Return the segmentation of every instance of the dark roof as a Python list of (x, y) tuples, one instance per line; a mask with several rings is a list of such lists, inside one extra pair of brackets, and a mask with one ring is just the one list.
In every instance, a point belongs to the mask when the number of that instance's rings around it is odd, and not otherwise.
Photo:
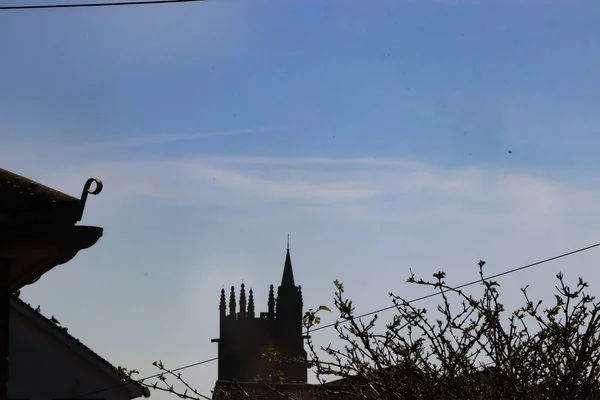
[[(117, 368), (90, 348), (85, 345), (78, 339), (69, 334), (65, 328), (59, 326), (43, 315), (38, 311), (32, 308), (29, 304), (24, 302), (17, 295), (13, 295), (10, 301), (13, 301), (28, 309), (41, 320), (56, 332), (74, 342), (81, 348), (85, 350), (89, 355), (115, 372), (115, 375), (118, 375)], [(134, 380), (130, 379), (128, 380), (123, 380), (123, 385), (132, 385), (140, 389), (145, 397), (150, 397), (150, 390)]]
[[(81, 218), (88, 194), (100, 194), (103, 185), (99, 180), (91, 178), (84, 184), (81, 200), (4, 169), (0, 169), (0, 252), (4, 258), (11, 259), (12, 269), (8, 288), (13, 292), (34, 281), (57, 265), (65, 263), (74, 257), (81, 250), (93, 246), (102, 235), (102, 228), (80, 226), (76, 224)], [(95, 181), (96, 185), (92, 191), (91, 186)]]
[(62, 223), (72, 225), (78, 221), (81, 214), (82, 205), (80, 200), (17, 174), (0, 168), (0, 224), (10, 226), (37, 223)]
[(294, 399), (303, 400), (315, 399), (322, 400), (336, 400), (349, 399), (350, 397), (342, 392), (344, 386), (324, 385), (301, 383), (276, 383), (270, 384), (258, 382), (237, 382), (218, 380), (215, 385), (213, 393), (213, 400), (240, 400), (249, 398), (253, 400), (274, 400), (287, 399), (292, 396)]
[(286, 257), (282, 279), (281, 286), (284, 287), (291, 286), (295, 286), (294, 278), (293, 273), (289, 248), (287, 250)]

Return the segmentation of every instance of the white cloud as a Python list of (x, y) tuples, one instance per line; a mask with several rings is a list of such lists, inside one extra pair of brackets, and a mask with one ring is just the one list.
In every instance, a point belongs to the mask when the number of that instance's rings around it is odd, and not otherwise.
[(460, 202), (470, 207), (474, 205), (514, 210), (525, 209), (529, 212), (546, 214), (555, 213), (574, 199), (573, 193), (597, 195), (595, 190), (552, 180), (524, 172), (498, 171), (470, 168), (445, 168), (405, 160), (358, 158), (352, 159), (318, 158), (236, 157), (212, 157), (208, 156), (173, 159), (157, 158), (104, 162), (93, 162), (78, 166), (64, 165), (59, 169), (47, 170), (39, 174), (37, 178), (73, 192), (80, 192), (82, 184), (90, 176), (98, 177), (106, 183), (104, 196), (119, 198), (136, 197), (151, 197), (193, 204), (217, 203), (222, 204), (254, 203), (269, 200), (306, 201), (327, 204), (338, 202), (358, 205), (365, 202), (378, 200), (391, 196), (405, 196), (406, 200), (417, 199), (449, 204)]

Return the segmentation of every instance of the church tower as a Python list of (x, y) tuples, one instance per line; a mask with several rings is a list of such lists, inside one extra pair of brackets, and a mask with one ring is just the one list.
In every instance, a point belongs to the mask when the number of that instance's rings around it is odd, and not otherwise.
[[(231, 287), (229, 298), (229, 312), (226, 306), (227, 301), (225, 289), (221, 290), (219, 310), (220, 314), (220, 338), (211, 340), (218, 343), (218, 380), (246, 382), (252, 382), (258, 377), (263, 377), (273, 372), (274, 365), (261, 356), (271, 347), (284, 356), (306, 360), (307, 354), (304, 348), (304, 340), (302, 330), (303, 304), (301, 287), (295, 285), (288, 240), (288, 244), (281, 283), (277, 290), (276, 298), (273, 285), (270, 286), (267, 305), (267, 312), (261, 312), (258, 318), (255, 314), (254, 293), (250, 288), (247, 299), (245, 284), (240, 285), (239, 302), (236, 302), (235, 288)], [(307, 383), (307, 366), (302, 363), (284, 363), (280, 367), (285, 382)], [(239, 311), (235, 312), (238, 304)]]

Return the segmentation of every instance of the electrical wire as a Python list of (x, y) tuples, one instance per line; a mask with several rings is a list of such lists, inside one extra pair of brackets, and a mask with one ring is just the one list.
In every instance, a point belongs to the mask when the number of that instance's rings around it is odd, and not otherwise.
[[(509, 270), (484, 278), (486, 280), (494, 279), (500, 277), (523, 270), (544, 264), (555, 260), (563, 258), (595, 248), (600, 246), (600, 242), (598, 243), (571, 251), (533, 263)], [(97, 394), (132, 383), (133, 382), (124, 382), (113, 387), (102, 389), (75, 397), (77, 399)], [(218, 360), (218, 357), (215, 357), (174, 369), (172, 372), (176, 372), (196, 366)], [(395, 308), (397, 306), (389, 306), (354, 317), (358, 319)], [(413, 299), (408, 302), (410, 304), (430, 298), (439, 295), (441, 292), (436, 292)], [(321, 330), (335, 326), (346, 322), (349, 320), (345, 320), (317, 327), (311, 330), (312, 332)], [(461, 289), (481, 282), (481, 278), (455, 287), (453, 289)], [(133, 380), (139, 382), (157, 377), (163, 373), (159, 373), (139, 380)]]
[[(539, 265), (562, 258), (595, 248), (600, 246), (600, 242), (595, 244), (572, 251), (540, 261), (513, 269), (484, 278), (486, 280), (490, 280)], [(397, 307), (393, 305), (363, 314), (355, 317), (357, 319), (372, 315), (395, 308)], [(409, 304), (427, 299), (441, 294), (441, 292), (435, 292), (428, 295), (422, 296), (408, 301)], [(481, 282), (481, 278), (452, 288), (456, 289), (461, 289)], [(335, 326), (337, 324), (341, 324), (347, 322), (348, 320), (343, 321), (321, 326), (311, 330), (314, 331), (312, 332)]]
[(43, 9), (66, 8), (76, 8), (99, 7), (131, 6), (138, 5), (151, 5), (175, 3), (187, 3), (207, 1), (208, 0), (143, 0), (141, 1), (108, 2), (94, 3), (83, 3), (61, 4), (31, 5), (4, 6), (0, 6), (0, 10), (24, 10)]
[[(161, 372), (141, 379), (126, 381), (110, 387), (90, 392), (80, 395), (74, 397), (74, 399), (78, 399), (94, 395), (124, 386), (134, 383), (139, 383), (143, 381), (157, 377), (165, 373)], [(218, 360), (218, 357), (212, 358), (190, 364), (171, 370), (171, 372), (175, 372), (179, 371)]]

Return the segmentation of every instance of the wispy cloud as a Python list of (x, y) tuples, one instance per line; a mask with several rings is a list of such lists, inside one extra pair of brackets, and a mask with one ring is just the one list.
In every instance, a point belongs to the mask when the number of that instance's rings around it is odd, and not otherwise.
[(202, 161), (218, 164), (239, 165), (246, 164), (244, 165), (283, 166), (339, 166), (350, 167), (354, 166), (359, 167), (417, 167), (421, 164), (415, 161), (400, 159), (364, 157), (348, 158), (336, 157), (285, 157), (261, 156), (239, 156), (208, 156), (202, 157)]
[(216, 137), (220, 137), (279, 131), (282, 129), (268, 128), (248, 128), (244, 129), (225, 131), (216, 131), (176, 134), (173, 133), (135, 137), (124, 140), (113, 140), (102, 142), (95, 142), (65, 147), (66, 150), (75, 151), (80, 151), (104, 148), (112, 148), (135, 147), (184, 141), (204, 139)]
[(425, 200), (434, 205), (449, 204), (479, 214), (479, 210), (490, 212), (511, 209), (546, 215), (554, 213), (570, 200), (560, 195), (577, 189), (579, 185), (546, 179), (531, 173), (473, 168), (446, 168), (401, 159), (280, 157), (260, 157), (236, 156), (214, 157), (209, 156), (172, 159), (157, 157), (106, 162), (96, 161), (74, 168), (65, 167), (61, 173), (43, 178), (60, 186), (69, 181), (75, 182), (71, 191), (77, 191), (86, 177), (96, 176), (107, 182), (105, 198), (115, 196), (122, 199), (141, 196), (188, 204), (244, 205), (249, 207), (275, 200), (300, 204), (313, 204), (345, 206), (364, 204), (373, 201), (400, 201), (415, 211)]

